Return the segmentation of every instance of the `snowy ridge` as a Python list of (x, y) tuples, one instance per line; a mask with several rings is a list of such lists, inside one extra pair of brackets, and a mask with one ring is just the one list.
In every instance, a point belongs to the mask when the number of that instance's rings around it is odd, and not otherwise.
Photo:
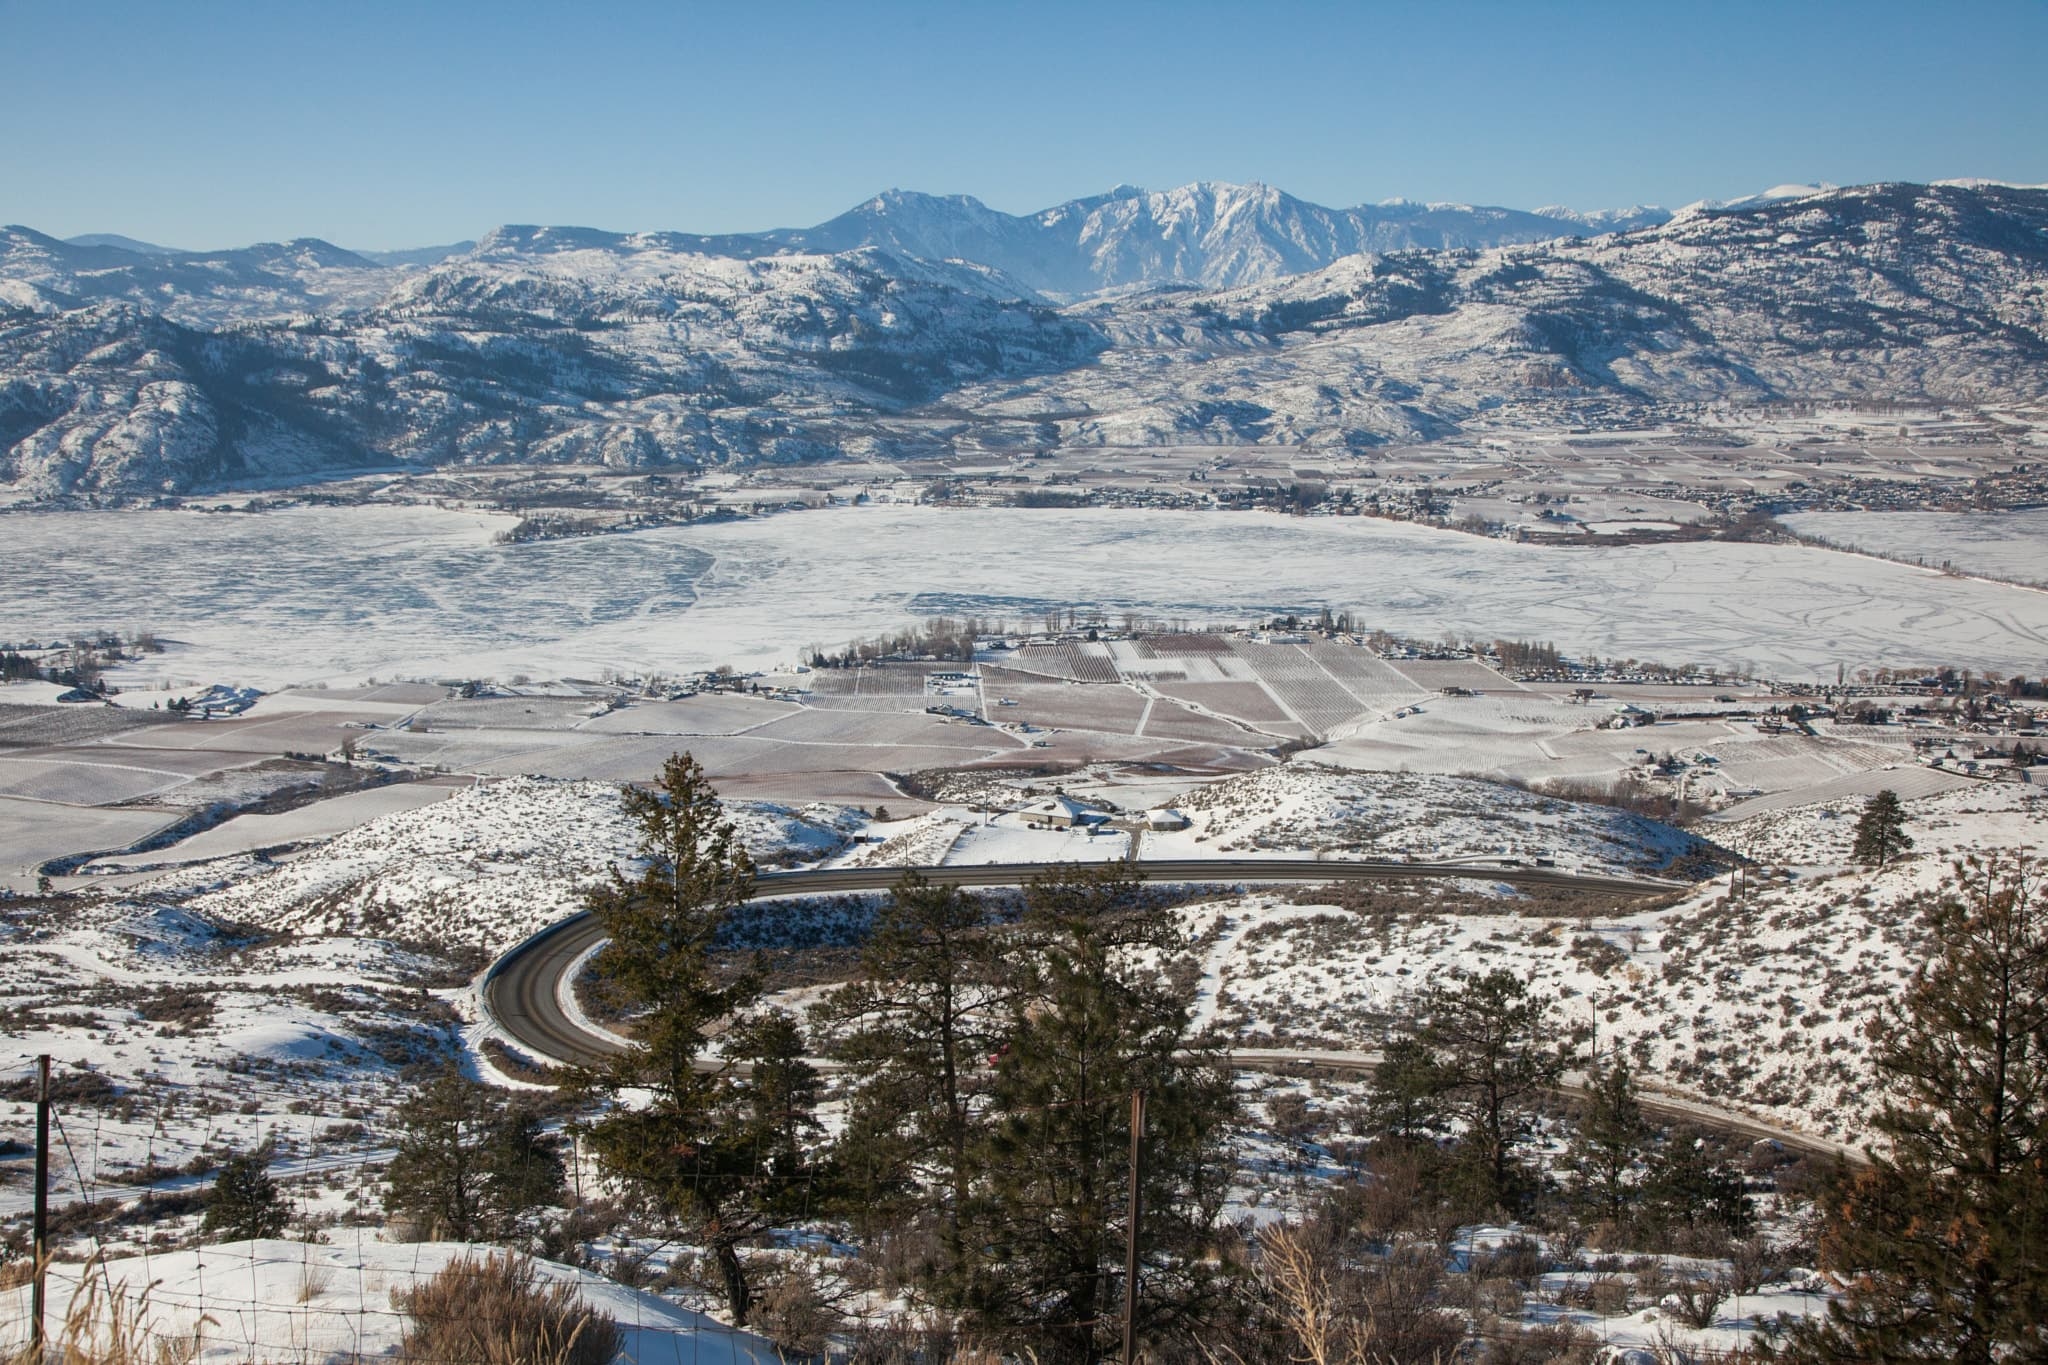
[[(368, 935), (499, 950), (582, 908), (582, 895), (617, 867), (633, 863), (638, 835), (612, 784), (519, 777), (474, 787), (432, 806), (377, 818), (273, 869), (195, 899), (192, 908), (209, 917), (309, 935)], [(843, 811), (815, 807), (800, 813), (771, 803), (727, 802), (724, 807), (750, 852), (763, 863), (815, 859), (843, 846)]]
[(694, 239), (705, 250), (744, 252), (751, 242), (782, 249), (838, 252), (872, 245), (928, 259), (980, 261), (1045, 294), (1070, 297), (1180, 284), (1220, 287), (1257, 283), (1324, 266), (1348, 254), (1423, 249), (1475, 249), (1661, 223), (1671, 215), (1650, 207), (1586, 214), (1552, 208), (1530, 212), (1496, 207), (1390, 200), (1374, 205), (1336, 210), (1302, 200), (1268, 185), (1197, 182), (1160, 192), (1125, 186), (1021, 216), (995, 211), (968, 195), (936, 196), (892, 188), (818, 227), (731, 238)]
[(1149, 857), (1257, 856), (1444, 861), (1509, 857), (1525, 862), (1547, 857), (1568, 870), (1619, 874), (1660, 870), (1685, 857), (1714, 857), (1712, 845), (1670, 826), (1606, 806), (1561, 800), (1479, 780), (1424, 774), (1346, 771), (1297, 762), (1230, 777), (1186, 794), (1178, 805), (1192, 822), (1186, 831), (1147, 834), (1144, 847)]
[[(1798, 400), (2024, 404), (2048, 397), (2048, 192), (1990, 186), (1869, 185), (1697, 209), (1634, 231), (1480, 240), (1428, 225), (1448, 209), (1411, 205), (1373, 210), (1405, 223), (1400, 241), (1262, 186), (1197, 185), (1156, 195), (1132, 190), (1047, 212), (1085, 262), (1054, 280), (1054, 257), (1007, 255), (1010, 227), (979, 243), (965, 227), (910, 231), (932, 205), (910, 195), (873, 201), (894, 235), (816, 230), (741, 250), (717, 239), (566, 228), (501, 228), (468, 252), (396, 274), (322, 244), (286, 243), (247, 268), (311, 277), (372, 270), (382, 282), (364, 305), (303, 292), (291, 313), (216, 330), (176, 292), (94, 286), (168, 259), (64, 244), (23, 229), (0, 237), (0, 278), (13, 305), (0, 330), (0, 478), (35, 496), (117, 501), (239, 481), (301, 478), (329, 469), (515, 461), (599, 463), (614, 467), (807, 462), (1036, 446), (1268, 444), (1349, 450), (1507, 428), (1644, 425), (1687, 405)], [(1097, 276), (1155, 285), (1057, 309), (1033, 294)], [(120, 270), (96, 273), (62, 254), (121, 256)]]

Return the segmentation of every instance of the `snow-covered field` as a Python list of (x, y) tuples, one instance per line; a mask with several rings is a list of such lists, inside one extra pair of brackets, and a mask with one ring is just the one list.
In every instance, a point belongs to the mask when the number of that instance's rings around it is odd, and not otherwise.
[(1740, 664), (1789, 676), (1833, 676), (1836, 664), (2030, 668), (2048, 645), (2048, 596), (1884, 562), (1791, 546), (1708, 543), (1560, 551), (1373, 519), (1111, 509), (1037, 510), (875, 506), (821, 510), (623, 535), (512, 545), (490, 543), (506, 519), (430, 508), (306, 508), (251, 514), (155, 511), (7, 517), (16, 555), (0, 600), (0, 638), (33, 638), (92, 624), (150, 628), (176, 646), (116, 675), (123, 686), (232, 680), (259, 685), (404, 676), (592, 676), (609, 665), (644, 673), (730, 663), (759, 667), (939, 613), (1035, 617), (1044, 606), (1094, 603), (1169, 618), (1240, 621), (1277, 609), (1353, 609), (1364, 623), (1406, 634), (1550, 639), (1571, 653)]
[(277, 814), (243, 814), (162, 849), (108, 858), (89, 866), (85, 871), (142, 869), (164, 864), (197, 862), (339, 836), (377, 817), (432, 804), (454, 795), (459, 786), (444, 780), (393, 784), (350, 793)]
[(175, 816), (167, 812), (133, 808), (95, 809), (0, 797), (0, 889), (27, 891), (35, 886), (38, 866), (49, 859), (86, 850), (123, 848), (174, 822)]
[(2048, 585), (2048, 508), (2016, 511), (1930, 512), (1819, 512), (1787, 514), (1779, 519), (1797, 532), (1840, 545), (1887, 556), (2021, 583)]
[[(1653, 725), (1607, 728), (1614, 702), (1574, 705), (1560, 696), (1514, 691), (1467, 697), (1432, 698), (1400, 715), (1367, 716), (1338, 729), (1332, 742), (1304, 753), (1308, 761), (1371, 771), (1447, 773), (1540, 784), (1581, 782), (1608, 787), (1623, 773), (1650, 774), (1652, 764), (1668, 757), (1684, 766), (1666, 780), (1673, 791), (1702, 802), (1739, 798), (1743, 793), (1767, 793), (1789, 806), (1852, 790), (1875, 791), (1885, 769), (1912, 769), (1914, 732), (1898, 727), (1816, 724), (1816, 734), (1776, 733), (1766, 727), (1767, 717), (1689, 719), (1682, 705)], [(1939, 776), (1923, 777), (1906, 770), (1898, 781), (1928, 791), (1945, 783)]]

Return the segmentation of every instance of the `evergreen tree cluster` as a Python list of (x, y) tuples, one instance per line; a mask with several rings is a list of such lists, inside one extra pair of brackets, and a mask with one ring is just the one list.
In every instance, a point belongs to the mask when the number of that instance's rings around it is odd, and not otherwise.
[[(629, 1017), (634, 1046), (580, 1079), (597, 1112), (581, 1128), (607, 1188), (702, 1251), (734, 1324), (772, 1324), (782, 1289), (753, 1250), (772, 1229), (834, 1224), (877, 1253), (875, 1289), (942, 1334), (943, 1348), (1074, 1365), (1114, 1357), (1127, 1311), (1148, 1358), (1424, 1360), (1457, 1352), (1467, 1330), (1439, 1253), (1459, 1225), (1502, 1219), (1577, 1226), (1605, 1246), (1724, 1247), (1754, 1222), (1742, 1175), (1697, 1134), (1651, 1121), (1624, 1057), (1585, 1058), (1556, 1005), (1511, 971), (1442, 971), (1410, 1001), (1372, 1077), (1363, 1180), (1335, 1183), (1305, 1219), (1235, 1239), (1221, 1221), (1239, 1105), (1228, 1067), (1193, 1039), (1184, 932), (1125, 865), (1066, 869), (1027, 885), (1014, 915), (910, 872), (882, 903), (852, 975), (803, 1018), (763, 1007), (764, 968), (713, 950), (728, 914), (754, 892), (754, 869), (699, 766), (677, 754), (653, 787), (623, 796), (643, 835), (638, 860), (589, 898), (609, 937), (596, 969)], [(2007, 858), (1959, 863), (1950, 890), (1929, 912), (1928, 959), (1871, 1040), (1886, 1100), (1870, 1162), (1837, 1170), (1821, 1202), (1823, 1263), (1845, 1288), (1830, 1310), (1769, 1350), (1796, 1361), (2048, 1359), (2048, 901), (2034, 866)], [(433, 1238), (509, 1241), (535, 1237), (537, 1212), (562, 1201), (562, 1149), (529, 1106), (448, 1069), (426, 1076), (403, 1102), (387, 1207)], [(227, 1163), (207, 1207), (206, 1230), (231, 1237), (276, 1236), (286, 1208), (259, 1152)], [(1910, 848), (1895, 794), (1880, 793), (1865, 812), (1876, 863)], [(843, 1069), (844, 1121), (833, 1136), (818, 1122), (820, 1054)], [(1559, 1086), (1578, 1067), (1587, 1074), (1565, 1142), (1556, 1142)], [(1135, 1236), (1136, 1281), (1125, 1272), (1127, 1237)]]
[(1711, 1230), (1727, 1238), (1746, 1235), (1754, 1218), (1741, 1174), (1708, 1154), (1693, 1134), (1661, 1131), (1644, 1116), (1629, 1066), (1619, 1057), (1591, 1071), (1556, 1189), (1549, 1188), (1532, 1152), (1540, 1107), (1578, 1060), (1573, 1040), (1557, 1022), (1552, 1002), (1532, 993), (1523, 979), (1504, 969), (1478, 974), (1451, 969), (1423, 990), (1413, 1003), (1408, 1022), (1387, 1046), (1373, 1081), (1374, 1166), (1396, 1161), (1415, 1174), (1426, 1196), (1462, 1219), (1548, 1215), (1561, 1198), (1564, 1212), (1604, 1231), (1609, 1242), (1669, 1241), (1677, 1232)]
[(1228, 1169), (1222, 1144), (1236, 1105), (1228, 1071), (1188, 1049), (1190, 990), (1166, 970), (1185, 947), (1172, 916), (1148, 902), (1128, 868), (1075, 869), (1031, 883), (1015, 923), (994, 923), (962, 892), (908, 876), (884, 905), (854, 980), (820, 1006), (821, 1039), (849, 1076), (849, 1114), (842, 1137), (828, 1143), (813, 1115), (819, 1089), (799, 1020), (760, 1010), (761, 973), (715, 969), (709, 950), (724, 916), (751, 892), (752, 870), (695, 762), (675, 756), (652, 791), (625, 798), (643, 833), (641, 870), (602, 889), (591, 902), (611, 938), (597, 965), (636, 1020), (637, 1044), (588, 1083), (614, 1102), (588, 1129), (600, 1167), (710, 1253), (733, 1322), (752, 1321), (761, 1301), (746, 1249), (766, 1229), (806, 1217), (843, 1217), (865, 1234), (915, 1244), (896, 1290), (989, 1348), (1055, 1362), (1097, 1361), (1118, 1337), (1122, 1312), (1134, 1093), (1145, 1095), (1137, 1328), (1149, 1341), (1189, 1343), (1220, 1295), (1218, 1270), (1204, 1253), (1222, 1203)]
[(409, 1220), (420, 1239), (469, 1242), (510, 1241), (533, 1231), (536, 1212), (558, 1201), (565, 1183), (565, 1168), (558, 1139), (544, 1132), (540, 1112), (520, 1098), (470, 1078), (450, 1064), (439, 1069), (401, 1101), (396, 1113), (400, 1136), (388, 1173), (387, 1213)]

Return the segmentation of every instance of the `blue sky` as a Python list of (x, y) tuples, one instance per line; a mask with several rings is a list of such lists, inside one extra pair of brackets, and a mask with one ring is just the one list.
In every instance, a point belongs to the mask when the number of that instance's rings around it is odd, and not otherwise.
[(1979, 177), (2048, 182), (2048, 0), (1924, 3), (1635, 3), (1033, 4), (376, 4), (86, 3), (0, 0), (0, 218), (64, 235), (105, 230), (196, 248), (312, 234), (365, 249), (447, 242), (510, 221), (727, 232), (817, 222), (888, 186), (972, 194), (1005, 211), (1023, 212), (1127, 182), (1160, 188), (1196, 179), (1262, 180), (1314, 201), (1342, 206), (1393, 197), (1587, 208), (1736, 196), (1782, 182)]

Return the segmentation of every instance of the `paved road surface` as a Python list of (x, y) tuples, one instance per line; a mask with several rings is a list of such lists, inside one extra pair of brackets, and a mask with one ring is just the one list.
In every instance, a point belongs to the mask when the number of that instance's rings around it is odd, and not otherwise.
[[(489, 968), (481, 988), (484, 1013), (542, 1062), (584, 1064), (601, 1061), (618, 1051), (617, 1043), (575, 1022), (560, 999), (569, 968), (603, 938), (602, 930), (587, 912), (563, 920), (511, 949)], [(1670, 891), (1681, 884), (1652, 880), (1583, 875), (1542, 868), (1471, 864), (1256, 859), (1149, 861), (1138, 866), (1148, 881), (1234, 884), (1274, 882), (1473, 878), (1523, 885), (1572, 888), (1626, 895), (1650, 895)], [(754, 898), (886, 890), (912, 869), (936, 883), (964, 886), (1012, 886), (1070, 864), (1032, 863), (903, 868), (826, 869), (760, 874)]]
[[(571, 1065), (601, 1062), (620, 1050), (617, 1042), (578, 1023), (561, 1002), (570, 968), (603, 939), (602, 929), (588, 912), (558, 922), (508, 951), (487, 972), (481, 991), (485, 1014), (540, 1061)], [(1662, 894), (1679, 886), (1670, 882), (1566, 873), (1550, 869), (1485, 865), (1244, 859), (1144, 862), (1140, 867), (1148, 881), (1232, 884), (1463, 877), (1630, 895)], [(1839, 1144), (1691, 1100), (1643, 1096), (1644, 1110), (1668, 1118), (1699, 1122), (1829, 1156), (1845, 1151)], [(757, 878), (755, 900), (792, 895), (886, 890), (911, 869), (899, 867), (766, 873)], [(1228, 1053), (1233, 1066), (1250, 1071), (1317, 1069), (1367, 1073), (1379, 1060), (1375, 1051), (1335, 1052), (1311, 1049), (1246, 1049)], [(1013, 886), (1063, 864), (991, 864), (914, 869), (933, 882), (966, 886)]]

